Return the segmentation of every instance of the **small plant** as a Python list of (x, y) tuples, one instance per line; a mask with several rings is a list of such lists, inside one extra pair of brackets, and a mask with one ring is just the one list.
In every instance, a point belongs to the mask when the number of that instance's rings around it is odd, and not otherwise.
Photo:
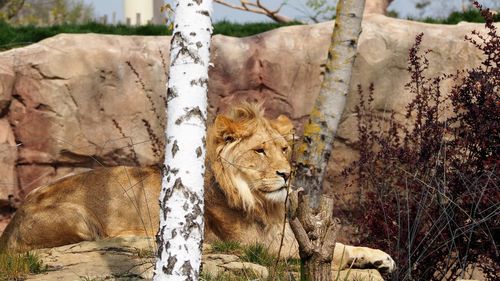
[(39, 256), (35, 252), (19, 253), (0, 252), (0, 280), (22, 280), (24, 276), (31, 273), (36, 274), (41, 273), (47, 270), (47, 266), (43, 264), (43, 263)]
[(243, 256), (242, 257), (243, 260), (249, 262), (259, 264), (265, 266), (273, 266), (276, 259), (276, 257), (270, 254), (265, 246), (261, 244), (257, 243), (256, 244), (250, 245), (245, 247)]
[(245, 270), (238, 274), (227, 272), (220, 273), (214, 276), (211, 275), (207, 273), (202, 272), (200, 278), (201, 281), (237, 281), (262, 280), (262, 278), (261, 278), (250, 270)]
[(236, 241), (226, 241), (218, 240), (211, 244), (212, 250), (213, 251), (217, 253), (232, 254), (236, 254), (241, 253), (242, 249), (242, 247), (240, 243)]

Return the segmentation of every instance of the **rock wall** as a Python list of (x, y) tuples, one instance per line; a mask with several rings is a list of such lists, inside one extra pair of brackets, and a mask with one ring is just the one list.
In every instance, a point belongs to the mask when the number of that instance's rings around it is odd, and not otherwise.
[[(10, 194), (21, 197), (34, 188), (67, 174), (102, 165), (149, 165), (160, 162), (162, 155), (166, 76), (168, 72), (169, 37), (151, 37), (86, 34), (74, 35), (61, 34), (32, 45), (0, 53), (0, 198), (6, 198)], [(241, 100), (263, 101), (269, 115), (287, 114), (294, 120), (300, 133), (301, 123), (307, 118), (320, 87), (322, 67), (325, 61), (333, 22), (314, 25), (285, 27), (247, 38), (235, 38), (216, 35), (213, 39), (209, 91), (210, 111), (212, 115)], [(481, 58), (472, 45), (464, 41), (464, 36), (474, 29), (483, 30), (482, 25), (463, 23), (452, 26), (426, 24), (390, 18), (379, 15), (368, 15), (364, 20), (347, 107), (330, 165), (329, 187), (341, 187), (341, 183), (335, 176), (346, 164), (357, 157), (352, 145), (356, 138), (354, 106), (358, 101), (356, 85), (361, 84), (365, 89), (373, 82), (375, 86), (374, 114), (379, 114), (394, 111), (400, 119), (410, 97), (403, 88), (408, 79), (406, 64), (408, 51), (418, 33), (425, 32), (422, 48), (434, 50), (428, 55), (431, 62), (429, 74), (450, 73), (460, 69), (477, 65)], [(335, 190), (340, 193), (350, 191), (340, 188)]]

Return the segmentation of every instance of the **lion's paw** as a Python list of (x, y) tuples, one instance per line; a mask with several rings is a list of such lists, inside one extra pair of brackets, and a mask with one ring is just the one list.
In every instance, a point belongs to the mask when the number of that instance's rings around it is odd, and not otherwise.
[(375, 268), (381, 272), (385, 273), (389, 273), (393, 272), (396, 268), (396, 264), (390, 255), (380, 250), (368, 248), (363, 248), (359, 249), (356, 249), (355, 259), (355, 263), (357, 267), (362, 268)]

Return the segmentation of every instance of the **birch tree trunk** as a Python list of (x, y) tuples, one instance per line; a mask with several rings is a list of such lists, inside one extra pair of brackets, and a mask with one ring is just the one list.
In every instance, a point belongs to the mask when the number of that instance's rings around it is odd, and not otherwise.
[(310, 202), (313, 208), (318, 207), (319, 197), (322, 192), (322, 186), (328, 161), (332, 150), (334, 138), (345, 106), (347, 93), (349, 89), (352, 67), (356, 54), (358, 39), (361, 32), (361, 24), (365, 0), (340, 0), (337, 5), (337, 15), (329, 49), (324, 78), (319, 94), (304, 130), (304, 137), (297, 150), (295, 186), (306, 188), (310, 197)]
[(200, 271), (204, 224), (203, 215), (204, 206), (203, 193), (206, 125), (207, 113), (207, 99), (209, 51), (212, 28), (211, 16), (212, 12), (212, 0), (177, 0), (174, 4), (175, 10), (174, 30), (171, 41), (170, 58), (170, 70), (168, 82), (166, 140), (164, 172), (160, 197), (160, 228), (156, 237), (158, 249), (154, 275), (154, 280), (198, 280)]
[(325, 198), (320, 198), (327, 165), (332, 150), (334, 138), (344, 109), (349, 88), (353, 62), (356, 54), (358, 38), (361, 32), (361, 24), (365, 2), (365, 0), (338, 0), (335, 25), (331, 40), (324, 79), (319, 94), (304, 130), (304, 137), (297, 150), (296, 174), (294, 186), (303, 188), (308, 191), (308, 195), (299, 195), (297, 212), (291, 218), (290, 225), (298, 242), (302, 266), (301, 274), (302, 280), (331, 281), (331, 265), (336, 237), (339, 227), (339, 222), (333, 219), (333, 200)]

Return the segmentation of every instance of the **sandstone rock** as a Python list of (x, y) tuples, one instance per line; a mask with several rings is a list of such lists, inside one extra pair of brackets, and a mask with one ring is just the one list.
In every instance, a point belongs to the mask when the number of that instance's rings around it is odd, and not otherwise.
[(348, 281), (352, 280), (353, 281), (357, 280), (376, 281), (382, 281), (384, 280), (381, 275), (377, 270), (373, 269), (345, 269), (347, 270), (335, 271), (334, 270), (333, 276), (333, 280), (343, 280)]
[(9, 195), (13, 195), (17, 193), (17, 182), (18, 184), (16, 173), (17, 149), (15, 138), (10, 125), (6, 118), (0, 118), (0, 199), (7, 200)]
[[(165, 92), (165, 78), (167, 74), (169, 37), (151, 37), (86, 34), (73, 35), (61, 34), (30, 46), (0, 53), (0, 100), (19, 146), (17, 160), (19, 166), (25, 165), (30, 167), (16, 169), (21, 173), (30, 172), (30, 176), (21, 176), (21, 191), (30, 189), (26, 186), (38, 173), (41, 177), (47, 168), (35, 170), (35, 166), (66, 167), (90, 167), (100, 165), (149, 165), (161, 162), (162, 157)], [(210, 72), (209, 97), (211, 114), (216, 114), (239, 100), (262, 101), (272, 117), (284, 112), (294, 119), (300, 133), (301, 123), (307, 118), (320, 87), (322, 67), (324, 63), (333, 22), (323, 24), (287, 27), (246, 38), (234, 38), (214, 35), (212, 49), (213, 67)], [(403, 88), (409, 77), (405, 70), (408, 52), (417, 34), (425, 32), (421, 49), (434, 49), (429, 55), (431, 63), (429, 71), (430, 76), (478, 65), (480, 54), (462, 38), (474, 29), (482, 30), (481, 24), (434, 25), (389, 18), (374, 14), (365, 16), (346, 110), (331, 160), (328, 187), (340, 187), (344, 184), (335, 176), (357, 155), (351, 144), (357, 139), (353, 109), (359, 101), (355, 86), (361, 84), (365, 89), (373, 82), (375, 86), (374, 114), (381, 115), (394, 111), (397, 118), (403, 118), (404, 107), (411, 98)]]
[(261, 265), (251, 263), (247, 262), (242, 262), (236, 261), (238, 262), (232, 262), (219, 266), (229, 271), (242, 274), (242, 273), (246, 272), (250, 272), (259, 276), (263, 279), (265, 279), (268, 277), (269, 273), (267, 268)]
[(134, 237), (89, 242), (85, 242), (49, 249), (40, 250), (39, 254), (45, 264), (48, 265), (50, 270), (41, 274), (29, 276), (26, 280), (36, 281), (57, 280), (77, 280), (97, 278), (108, 280), (130, 280), (151, 279), (154, 260), (150, 257), (145, 257), (141, 255), (141, 250), (145, 250), (153, 251), (155, 243), (153, 239)]
[(268, 269), (264, 266), (248, 262), (242, 262), (238, 256), (230, 254), (204, 254), (202, 258), (202, 264), (203, 272), (213, 277), (218, 276), (228, 272), (232, 274), (238, 275), (242, 275), (246, 273), (250, 273), (254, 275), (258, 276), (263, 279), (267, 278), (269, 274)]
[[(126, 237), (101, 240), (101, 241), (84, 242), (48, 249), (44, 249), (37, 251), (43, 262), (49, 267), (48, 271), (40, 274), (28, 276), (26, 280), (33, 281), (60, 280), (81, 280), (86, 278), (90, 279), (94, 278), (98, 280), (151, 280), (154, 266), (154, 254), (156, 243), (153, 238), (135, 237)], [(203, 273), (212, 276), (228, 275), (245, 276), (244, 274), (258, 277), (261, 280), (267, 280), (270, 271), (264, 266), (242, 261), (238, 256), (230, 254), (203, 253), (202, 260), (202, 267)], [(378, 271), (367, 269), (351, 269), (333, 272), (334, 278), (339, 274), (341, 280), (360, 280), (383, 281)], [(292, 274), (298, 277), (298, 273), (294, 272)]]
[[(30, 276), (25, 280), (37, 281), (56, 280), (79, 280), (83, 278), (113, 280), (151, 280), (154, 266), (154, 251), (156, 244), (153, 238), (135, 237), (118, 238), (89, 242), (85, 242), (48, 249), (43, 249), (38, 252), (44, 264), (49, 266), (49, 271), (44, 273)], [(268, 276), (267, 268), (253, 263), (243, 262), (236, 255), (220, 254), (204, 254), (202, 258), (203, 271), (213, 276), (223, 273), (239, 274), (250, 271), (264, 279)]]

